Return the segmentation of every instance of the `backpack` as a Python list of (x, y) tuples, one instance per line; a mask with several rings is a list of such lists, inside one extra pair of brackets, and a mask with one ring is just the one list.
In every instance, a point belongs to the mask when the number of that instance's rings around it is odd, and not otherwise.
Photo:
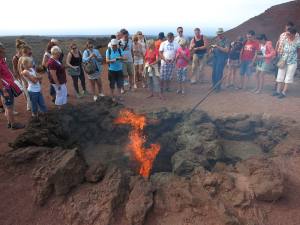
[[(91, 60), (87, 61), (89, 62), (83, 63), (83, 68), (85, 72), (89, 75), (91, 75), (97, 72), (97, 67), (93, 61)], [(88, 58), (90, 56), (90, 52), (87, 50), (86, 50), (88, 54)]]
[[(109, 60), (112, 52), (112, 51), (111, 47), (109, 47), (108, 50), (109, 56)], [(118, 50), (120, 57), (122, 57), (122, 53), (120, 48), (118, 48)]]

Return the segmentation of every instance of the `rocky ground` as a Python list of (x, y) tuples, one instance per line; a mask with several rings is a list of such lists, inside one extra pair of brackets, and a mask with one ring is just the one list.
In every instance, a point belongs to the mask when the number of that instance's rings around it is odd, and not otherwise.
[[(34, 205), (36, 214), (23, 218), (17, 215), (11, 218), (1, 213), (0, 220), (6, 224), (27, 224), (122, 225), (228, 225), (232, 224), (255, 225), (300, 224), (300, 207), (294, 207), (299, 204), (300, 194), (292, 192), (300, 187), (300, 180), (297, 176), (300, 170), (300, 149), (299, 128), (290, 120), (273, 117), (263, 114), (250, 115), (244, 114), (216, 117), (198, 110), (192, 114), (185, 112), (173, 112), (166, 109), (162, 109), (146, 114), (147, 118), (158, 122), (146, 125), (145, 132), (148, 143), (160, 143), (161, 150), (154, 163), (152, 174), (149, 179), (144, 179), (137, 174), (135, 162), (125, 150), (128, 140), (129, 126), (115, 125), (114, 121), (123, 105), (112, 102), (108, 97), (96, 103), (87, 103), (77, 106), (70, 106), (60, 111), (53, 111), (39, 121), (31, 121), (25, 132), (18, 137), (11, 145), (12, 149), (1, 156), (1, 171), (11, 175), (17, 183), (26, 178), (27, 188), (22, 190), (30, 193), (25, 195), (29, 205)], [(248, 157), (244, 157), (242, 153), (232, 158), (230, 143), (237, 140), (246, 145), (250, 143), (257, 147)], [(16, 207), (1, 206), (2, 213)]]

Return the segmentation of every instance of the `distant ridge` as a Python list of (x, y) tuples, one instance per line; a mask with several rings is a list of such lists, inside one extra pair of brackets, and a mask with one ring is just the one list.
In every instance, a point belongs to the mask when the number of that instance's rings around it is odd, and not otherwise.
[(273, 6), (265, 11), (265, 12), (259, 15), (252, 18), (238, 26), (226, 32), (225, 36), (231, 40), (235, 40), (237, 36), (241, 35), (244, 36), (248, 30), (254, 30), (258, 34), (262, 34), (262, 33), (266, 34), (268, 38), (274, 42), (278, 39), (279, 35), (282, 33), (287, 22), (290, 21), (294, 22), (298, 31), (300, 32), (300, 1), (299, 0), (293, 1)]

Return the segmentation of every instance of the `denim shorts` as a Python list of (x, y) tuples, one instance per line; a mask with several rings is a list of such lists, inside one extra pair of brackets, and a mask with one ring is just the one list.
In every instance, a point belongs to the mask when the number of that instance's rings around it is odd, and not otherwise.
[(250, 64), (253, 62), (249, 61), (241, 61), (240, 68), (240, 75), (243, 76), (248, 75), (246, 76), (251, 76), (252, 74), (252, 67), (251, 69)]
[(0, 91), (0, 95), (4, 106), (7, 107), (12, 107), (14, 103), (14, 97), (13, 93), (11, 89), (7, 89), (6, 91), (7, 91), (9, 96), (8, 97), (4, 97), (3, 91), (1, 89)]

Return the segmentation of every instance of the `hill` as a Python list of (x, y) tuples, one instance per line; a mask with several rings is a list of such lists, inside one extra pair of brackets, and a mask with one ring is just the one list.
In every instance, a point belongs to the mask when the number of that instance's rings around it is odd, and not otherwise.
[(278, 39), (279, 35), (283, 32), (285, 25), (288, 21), (292, 21), (296, 26), (297, 30), (300, 31), (300, 1), (298, 0), (297, 1), (293, 1), (273, 6), (265, 11), (265, 12), (259, 15), (252, 18), (238, 26), (226, 32), (225, 36), (231, 40), (235, 40), (237, 36), (246, 34), (248, 30), (254, 30), (258, 34), (262, 33), (266, 34), (268, 38), (274, 42)]

